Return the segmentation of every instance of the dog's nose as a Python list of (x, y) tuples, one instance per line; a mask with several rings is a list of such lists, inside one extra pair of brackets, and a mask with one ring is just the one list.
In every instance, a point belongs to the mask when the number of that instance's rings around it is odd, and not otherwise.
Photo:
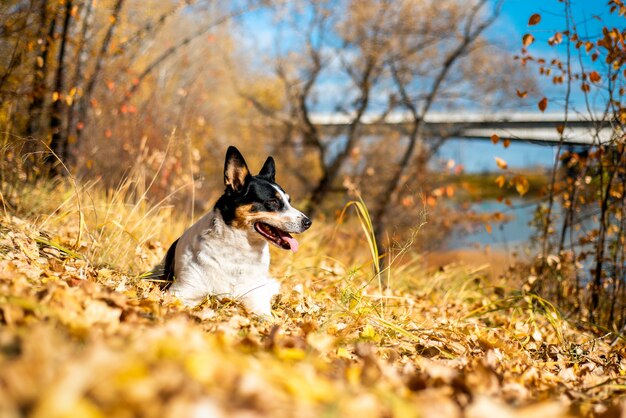
[(305, 230), (308, 229), (312, 225), (312, 221), (308, 218), (305, 217), (302, 221), (302, 225)]

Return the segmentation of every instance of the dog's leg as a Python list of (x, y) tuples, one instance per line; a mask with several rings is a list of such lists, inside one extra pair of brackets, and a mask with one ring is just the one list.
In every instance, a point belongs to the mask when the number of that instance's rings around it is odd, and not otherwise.
[(259, 283), (258, 286), (246, 292), (241, 298), (242, 301), (245, 307), (253, 313), (259, 316), (267, 318), (271, 318), (271, 301), (274, 296), (279, 293), (280, 288), (280, 284), (276, 281), (272, 279), (268, 279), (267, 281)]
[(203, 288), (196, 287), (189, 283), (183, 283), (183, 280), (176, 279), (168, 291), (171, 294), (181, 300), (185, 306), (193, 307), (198, 305), (203, 302), (208, 295), (207, 290)]

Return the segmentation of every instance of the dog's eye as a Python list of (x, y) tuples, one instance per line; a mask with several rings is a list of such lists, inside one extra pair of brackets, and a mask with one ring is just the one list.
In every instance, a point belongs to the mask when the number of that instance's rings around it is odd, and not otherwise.
[(265, 202), (265, 206), (269, 209), (275, 209), (279, 207), (280, 205), (280, 201), (279, 203), (278, 199), (271, 199)]

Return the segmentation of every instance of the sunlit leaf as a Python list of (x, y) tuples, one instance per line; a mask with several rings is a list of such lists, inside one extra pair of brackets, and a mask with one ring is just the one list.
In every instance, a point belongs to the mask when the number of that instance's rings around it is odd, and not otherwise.
[(524, 176), (520, 175), (521, 176), (516, 176), (513, 181), (514, 184), (517, 192), (522, 196), (523, 196), (528, 192), (529, 188), (529, 183), (528, 179)]
[(499, 188), (501, 188), (505, 186), (506, 180), (504, 176), (502, 175), (501, 175), (497, 177), (495, 181)]
[(556, 32), (555, 35), (548, 40), (549, 45), (557, 45), (561, 43), (563, 38), (563, 34), (560, 32)]
[(496, 163), (500, 169), (507, 169), (508, 167), (508, 166), (507, 162), (503, 159), (499, 157), (494, 157)]
[(534, 42), (534, 36), (530, 34), (525, 34), (522, 39), (522, 42), (524, 47), (528, 47), (530, 45)]

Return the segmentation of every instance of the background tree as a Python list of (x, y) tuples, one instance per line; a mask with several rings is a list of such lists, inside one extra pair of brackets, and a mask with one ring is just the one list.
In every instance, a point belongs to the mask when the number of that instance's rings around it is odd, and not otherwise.
[[(240, 92), (262, 115), (283, 127), (284, 139), (281, 143), (297, 153), (317, 156), (315, 164), (307, 160), (307, 173), (319, 173), (316, 181), (303, 181), (301, 185), (309, 190), (307, 210), (311, 213), (336, 208), (346, 200), (329, 199), (329, 193), (337, 191), (345, 196), (348, 189), (356, 190), (373, 204), (379, 246), (383, 246), (387, 218), (392, 211), (394, 220), (404, 219), (403, 225), (414, 225), (421, 216), (419, 205), (400, 205), (401, 198), (428, 189), (428, 164), (444, 142), (453, 132), (442, 133), (438, 138), (425, 138), (421, 128), (428, 111), (445, 108), (452, 109), (496, 105), (514, 98), (504, 93), (513, 85), (528, 87), (529, 82), (514, 64), (512, 56), (502, 56), (502, 51), (484, 36), (484, 32), (498, 16), (499, 5), (493, 6), (485, 1), (468, 2), (412, 1), (390, 2), (373, 0), (354, 2), (299, 2), (274, 9), (278, 16), (290, 16), (292, 20), (280, 20), (275, 58), (275, 74), (284, 86), (283, 107), (278, 107), (239, 88)], [(394, 112), (409, 114), (411, 122), (408, 127), (372, 134), (364, 125), (364, 121), (382, 121)], [(333, 113), (342, 115), (343, 128), (335, 132), (322, 131), (316, 124), (320, 115)], [(496, 52), (500, 57), (498, 70), (494, 69), (491, 57)]]
[[(557, 51), (557, 57), (550, 59), (533, 53), (535, 38), (531, 33), (524, 35), (522, 52), (519, 58), (523, 65), (537, 65), (540, 76), (547, 78), (545, 85), (562, 86), (563, 108), (563, 123), (554, 128), (559, 132), (561, 140), (557, 148), (551, 183), (546, 196), (546, 202), (538, 207), (536, 218), (538, 233), (539, 251), (535, 272), (538, 276), (533, 276), (528, 288), (558, 301), (564, 309), (596, 326), (620, 333), (626, 324), (625, 253), (625, 203), (624, 196), (626, 172), (625, 134), (626, 113), (624, 99), (626, 80), (624, 51), (623, 47), (626, 34), (623, 24), (626, 8), (621, 0), (609, 1), (600, 24), (599, 33), (592, 33), (589, 27), (581, 31), (572, 11), (571, 2), (564, 0), (563, 5), (564, 29), (551, 31), (551, 36), (545, 42)], [(569, 119), (573, 113), (581, 113), (594, 122), (595, 128), (589, 134), (594, 140), (593, 147), (584, 150), (568, 149), (564, 146)], [(529, 17), (529, 25), (533, 26), (542, 22), (539, 13)], [(537, 105), (543, 112), (551, 101), (544, 97)], [(582, 104), (573, 100), (574, 91), (582, 93)], [(606, 127), (612, 133), (606, 136)], [(615, 27), (608, 22), (619, 23)]]

